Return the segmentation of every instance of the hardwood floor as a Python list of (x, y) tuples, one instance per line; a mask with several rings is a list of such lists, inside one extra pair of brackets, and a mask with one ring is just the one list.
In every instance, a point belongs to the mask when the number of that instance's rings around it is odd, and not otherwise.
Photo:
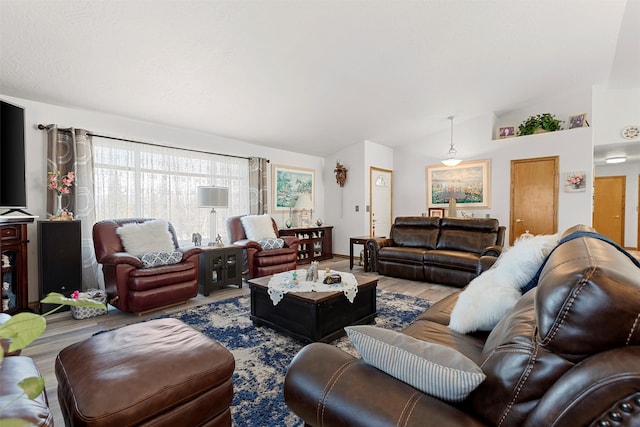
[[(48, 326), (44, 334), (22, 352), (22, 355), (32, 357), (44, 378), (50, 407), (54, 417), (55, 424), (59, 426), (64, 425), (57, 397), (57, 382), (54, 371), (55, 359), (58, 353), (64, 348), (76, 342), (90, 337), (97, 332), (116, 328), (154, 318), (162, 314), (178, 312), (188, 308), (250, 293), (246, 284), (240, 289), (234, 286), (221, 289), (213, 292), (207, 297), (200, 295), (184, 304), (157, 311), (139, 316), (121, 312), (111, 307), (107, 315), (88, 319), (78, 320), (73, 319), (68, 311), (54, 314), (47, 317)], [(376, 273), (364, 273), (363, 268), (356, 265), (353, 270), (354, 274), (378, 278), (378, 288), (384, 290), (396, 293), (401, 293), (427, 299), (433, 302), (441, 299), (458, 289), (452, 287), (380, 276)], [(349, 259), (336, 257), (331, 260), (320, 262), (320, 268), (328, 267), (338, 271), (349, 271)]]

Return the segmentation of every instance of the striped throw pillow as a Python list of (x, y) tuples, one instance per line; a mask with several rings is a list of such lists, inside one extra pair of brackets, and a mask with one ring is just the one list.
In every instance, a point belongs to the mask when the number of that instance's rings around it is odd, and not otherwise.
[(420, 340), (399, 332), (368, 325), (362, 326), (351, 326), (345, 328), (348, 336), (365, 362), (406, 383), (430, 395), (446, 401), (458, 402), (463, 400), (485, 380), (486, 376), (477, 364), (462, 354), (455, 350), (445, 346)]

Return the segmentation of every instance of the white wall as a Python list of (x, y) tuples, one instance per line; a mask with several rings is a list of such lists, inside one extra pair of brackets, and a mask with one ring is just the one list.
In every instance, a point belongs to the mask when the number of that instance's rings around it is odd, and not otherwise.
[[(560, 232), (577, 223), (591, 225), (592, 175), (592, 135), (591, 128), (575, 129), (500, 140), (491, 140), (495, 123), (491, 114), (455, 124), (454, 144), (458, 150), (459, 157), (465, 160), (491, 159), (491, 209), (460, 209), (468, 214), (473, 213), (475, 217), (483, 217), (487, 214), (499, 220), (501, 225), (509, 226), (510, 182), (510, 160), (550, 156), (560, 156), (560, 180), (566, 170), (583, 170), (587, 172), (587, 192), (566, 193), (560, 185), (559, 202), (558, 227)], [(427, 210), (426, 200), (426, 166), (438, 164), (443, 157), (441, 148), (448, 141), (449, 133), (445, 132), (427, 139), (421, 149), (416, 149), (415, 144), (399, 148), (394, 151), (394, 216), (419, 215)], [(465, 141), (475, 139), (474, 147), (467, 146)], [(457, 143), (459, 137), (461, 144)]]
[[(90, 111), (73, 109), (7, 96), (0, 94), (0, 98), (25, 108), (25, 135), (27, 160), (26, 171), (28, 212), (43, 220), (47, 218), (45, 205), (46, 193), (46, 132), (37, 129), (37, 125), (54, 123), (61, 127), (74, 127), (87, 129), (100, 134), (160, 144), (175, 147), (195, 149), (209, 152), (236, 155), (265, 157), (273, 163), (307, 168), (316, 170), (316, 194), (324, 195), (324, 159), (319, 157), (279, 150), (228, 138), (189, 130), (168, 127)], [(28, 226), (29, 245), (28, 250), (29, 302), (38, 301), (37, 234), (35, 224)], [(316, 197), (314, 216), (324, 217), (324, 197)], [(286, 215), (279, 213), (273, 215), (279, 225), (283, 225)]]

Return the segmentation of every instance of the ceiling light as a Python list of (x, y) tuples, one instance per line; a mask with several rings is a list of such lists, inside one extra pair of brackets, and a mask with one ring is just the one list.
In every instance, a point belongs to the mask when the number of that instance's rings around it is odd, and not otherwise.
[(456, 159), (457, 151), (454, 147), (453, 142), (453, 122), (454, 116), (449, 116), (448, 118), (451, 123), (451, 134), (450, 147), (446, 159), (441, 161), (444, 165), (449, 166), (454, 166), (458, 165), (461, 161), (460, 159)]
[(606, 163), (611, 164), (622, 163), (626, 161), (626, 157), (624, 156), (616, 156), (612, 157), (606, 158)]

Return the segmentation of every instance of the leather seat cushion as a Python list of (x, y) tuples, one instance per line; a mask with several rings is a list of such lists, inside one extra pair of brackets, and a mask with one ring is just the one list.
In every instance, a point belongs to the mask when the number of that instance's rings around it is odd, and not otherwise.
[(453, 250), (433, 250), (431, 251), (427, 251), (424, 255), (424, 261), (427, 266), (438, 267), (444, 267), (450, 269), (463, 269), (475, 273), (477, 268), (479, 257), (476, 253), (455, 251)]
[(292, 260), (297, 260), (297, 255), (296, 251), (290, 248), (282, 248), (278, 249), (259, 251), (254, 254), (253, 263), (255, 267), (260, 267), (271, 266), (281, 264), (285, 264)]
[(58, 398), (67, 425), (88, 426), (152, 425), (154, 420), (162, 420), (161, 425), (207, 425), (207, 421), (222, 417), (226, 420), (222, 425), (231, 423), (229, 407), (233, 396), (233, 386), (231, 379), (235, 366), (233, 355), (220, 344), (176, 319), (160, 319), (127, 326), (116, 330), (99, 334), (63, 349), (56, 358), (55, 371), (58, 381)]
[(424, 257), (427, 252), (426, 248), (398, 247), (392, 246), (390, 247), (384, 247), (379, 250), (378, 257), (379, 262), (389, 262), (410, 263), (420, 265), (424, 265)]

